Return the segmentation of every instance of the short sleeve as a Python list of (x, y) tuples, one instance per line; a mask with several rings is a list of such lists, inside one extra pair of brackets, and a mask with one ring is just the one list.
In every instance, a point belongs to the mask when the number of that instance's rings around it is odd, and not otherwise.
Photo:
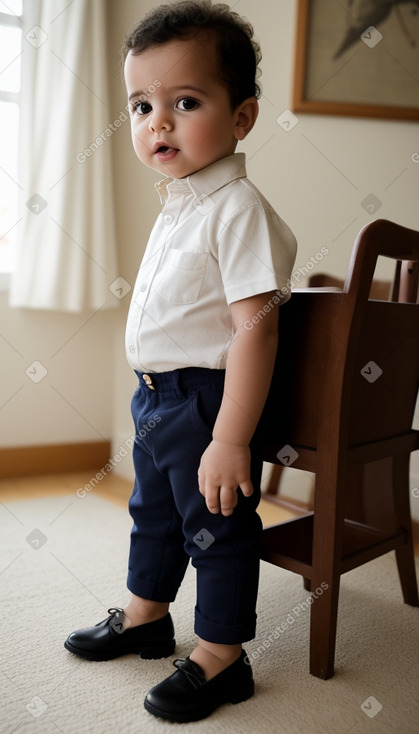
[(273, 209), (260, 203), (257, 203), (237, 211), (224, 227), (220, 237), (218, 248), (219, 267), (228, 304), (249, 297), (274, 290), (281, 291), (281, 304), (290, 298), (289, 283), (296, 254), (296, 240), (290, 229)]

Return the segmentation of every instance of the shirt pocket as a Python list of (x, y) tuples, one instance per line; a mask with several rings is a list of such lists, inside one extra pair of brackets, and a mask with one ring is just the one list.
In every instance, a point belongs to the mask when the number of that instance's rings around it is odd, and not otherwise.
[(208, 257), (207, 253), (184, 251), (172, 249), (168, 251), (161, 264), (162, 269), (155, 276), (153, 287), (160, 297), (172, 304), (178, 305), (195, 303), (198, 298), (202, 283), (206, 267)]

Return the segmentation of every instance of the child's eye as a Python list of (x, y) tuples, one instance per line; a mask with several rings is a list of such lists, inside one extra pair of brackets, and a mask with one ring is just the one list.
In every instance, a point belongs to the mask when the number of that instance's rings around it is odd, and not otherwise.
[(152, 109), (151, 105), (146, 102), (138, 101), (133, 103), (132, 108), (133, 106), (133, 112), (137, 113), (139, 115), (145, 115), (149, 113)]
[(183, 98), (178, 101), (176, 106), (180, 109), (186, 111), (194, 110), (195, 109), (199, 106), (199, 102), (196, 100), (192, 98), (186, 97), (188, 98)]

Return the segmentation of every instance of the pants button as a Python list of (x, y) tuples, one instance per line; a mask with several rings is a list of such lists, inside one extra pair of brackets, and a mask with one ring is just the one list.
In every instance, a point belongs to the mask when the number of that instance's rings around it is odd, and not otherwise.
[(145, 383), (149, 389), (154, 390), (155, 390), (154, 386), (153, 386), (151, 377), (147, 374), (143, 374), (142, 377)]

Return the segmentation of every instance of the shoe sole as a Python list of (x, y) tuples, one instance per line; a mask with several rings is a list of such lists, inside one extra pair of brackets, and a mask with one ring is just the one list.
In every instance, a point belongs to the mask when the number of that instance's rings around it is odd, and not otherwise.
[(187, 713), (164, 711), (151, 704), (145, 698), (144, 706), (147, 711), (157, 717), (174, 722), (184, 723), (201, 720), (208, 717), (220, 706), (226, 703), (237, 704), (245, 701), (254, 695), (254, 681), (250, 681), (245, 688), (241, 688), (227, 696), (220, 701), (208, 707)]
[(130, 654), (137, 654), (143, 659), (159, 659), (169, 657), (174, 653), (176, 643), (175, 639), (169, 643), (163, 646), (147, 647), (135, 648), (124, 650), (123, 652), (105, 653), (89, 652), (75, 647), (66, 641), (64, 643), (64, 647), (71, 652), (85, 659), (93, 661), (105, 661), (115, 659), (122, 656)]

